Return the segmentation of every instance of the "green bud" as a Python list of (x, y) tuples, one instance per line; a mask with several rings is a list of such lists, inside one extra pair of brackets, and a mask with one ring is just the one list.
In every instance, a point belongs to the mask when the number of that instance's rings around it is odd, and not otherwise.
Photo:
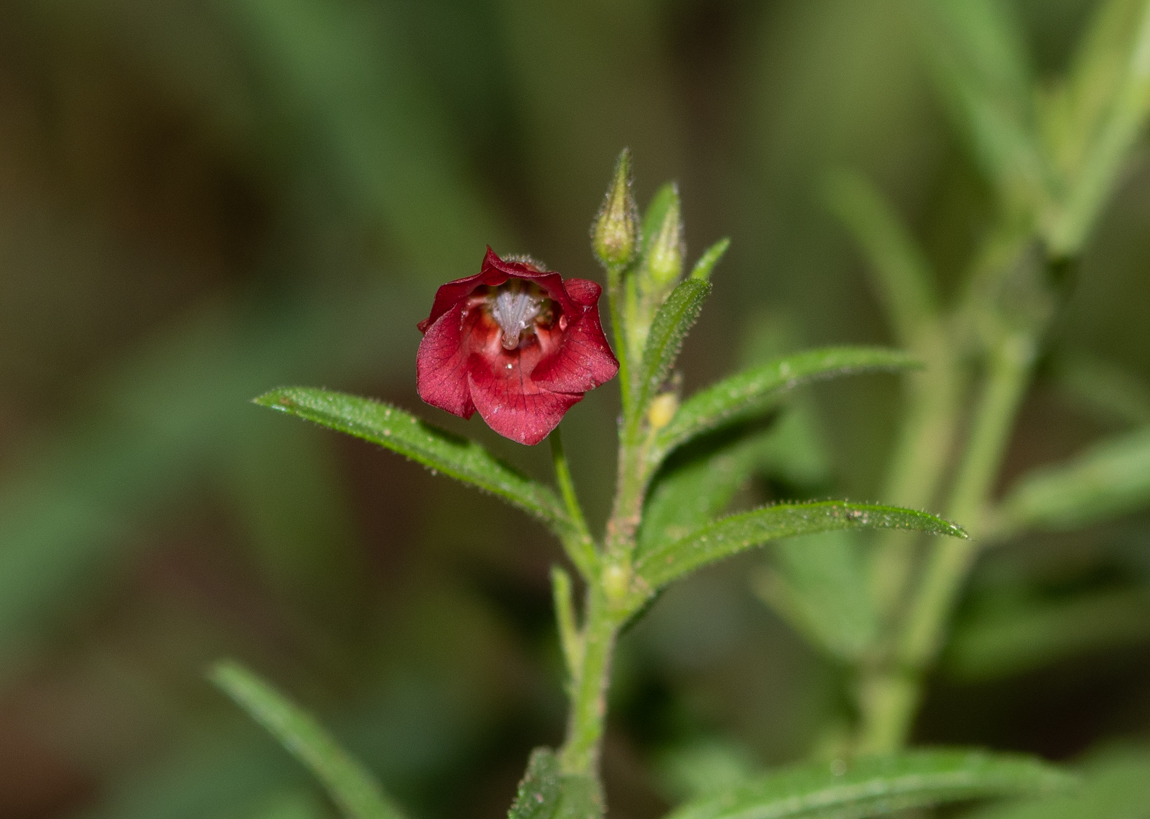
[(682, 273), (684, 252), (680, 199), (677, 188), (673, 188), (662, 222), (653, 238), (647, 257), (647, 273), (656, 289), (661, 290), (673, 285), (677, 282)]
[(640, 240), (637, 208), (631, 191), (632, 183), (630, 150), (625, 148), (618, 157), (613, 178), (593, 227), (592, 236), (593, 251), (605, 267), (624, 267), (633, 259)]

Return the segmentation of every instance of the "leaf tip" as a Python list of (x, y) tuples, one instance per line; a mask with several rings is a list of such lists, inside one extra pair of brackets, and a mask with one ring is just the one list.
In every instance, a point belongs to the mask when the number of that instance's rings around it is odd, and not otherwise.
[(277, 388), (264, 393), (252, 399), (252, 403), (279, 411), (288, 411), (296, 406), (296, 401), (293, 395), (293, 388)]

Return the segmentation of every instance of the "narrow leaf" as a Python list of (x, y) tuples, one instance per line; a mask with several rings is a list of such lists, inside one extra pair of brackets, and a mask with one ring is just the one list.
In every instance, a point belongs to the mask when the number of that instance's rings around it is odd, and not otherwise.
[(1073, 181), (1050, 237), (1053, 251), (1069, 256), (1078, 251), (1113, 188), (1119, 173), (1150, 115), (1150, 3), (1143, 2), (1133, 29), (1134, 34), (1125, 60), (1124, 70), (1112, 89), (1112, 102), (1082, 161), (1082, 166)]
[(910, 355), (896, 350), (862, 347), (835, 347), (812, 350), (784, 357), (744, 371), (714, 384), (693, 395), (682, 404), (670, 424), (658, 433), (655, 444), (655, 458), (659, 458), (703, 432), (766, 410), (784, 393), (800, 385), (841, 375), (880, 371), (894, 371), (921, 366)]
[(1150, 387), (1138, 377), (1111, 362), (1080, 351), (1060, 356), (1053, 362), (1052, 375), (1060, 388), (1066, 391), (1073, 400), (1103, 423), (1130, 426), (1150, 425)]
[(1116, 749), (1098, 754), (1088, 761), (1081, 772), (1082, 778), (1081, 786), (1066, 793), (990, 806), (964, 815), (966, 819), (1140, 819), (1147, 816), (1147, 807), (1150, 803), (1150, 749), (1143, 747)]
[(857, 173), (843, 171), (831, 177), (827, 182), (826, 193), (831, 206), (865, 254), (873, 271), (874, 288), (885, 309), (888, 321), (899, 343), (906, 347), (914, 346), (923, 325), (936, 317), (939, 303), (930, 265), (920, 247), (887, 201), (869, 180)]
[(691, 278), (708, 281), (714, 269), (730, 247), (730, 238), (723, 238), (718, 241), (708, 248), (697, 261), (691, 273)]
[(638, 558), (635, 566), (637, 574), (654, 590), (703, 566), (772, 540), (841, 529), (878, 528), (906, 529), (965, 538), (966, 534), (961, 528), (930, 514), (893, 507), (837, 501), (779, 504), (720, 519), (677, 541), (660, 545)]
[(888, 814), (898, 810), (976, 798), (1030, 794), (1054, 790), (1074, 782), (1070, 776), (1034, 758), (956, 750), (910, 752), (889, 756), (858, 759), (848, 764), (838, 759), (833, 763), (798, 766), (773, 773), (722, 794), (686, 804), (670, 814), (669, 819), (857, 819)]
[(647, 340), (636, 386), (637, 392), (633, 406), (633, 417), (630, 424), (632, 434), (636, 434), (641, 416), (650, 400), (661, 387), (676, 359), (684, 338), (700, 314), (704, 300), (712, 287), (709, 283), (695, 279), (687, 279), (676, 286), (658, 311), (652, 324)]
[(209, 674), (211, 681), (279, 740), (281, 744), (319, 779), (340, 810), (350, 819), (403, 819), (404, 814), (383, 792), (373, 776), (357, 761), (346, 753), (316, 720), (254, 674), (235, 662), (224, 661), (216, 664)]
[(315, 388), (288, 387), (271, 391), (255, 399), (255, 403), (299, 417), (380, 445), (432, 469), (491, 493), (537, 517), (561, 535), (572, 532), (572, 524), (561, 502), (551, 489), (527, 477), (506, 463), (493, 457), (477, 443), (437, 428), (396, 407), (369, 399)]
[(1002, 528), (1007, 531), (1029, 528), (1052, 530), (1068, 530), (1134, 511), (1150, 503), (1150, 426), (1137, 431), (1108, 439), (1092, 447), (1069, 463), (1037, 470), (1022, 478), (1009, 493), (1001, 508)]
[(559, 760), (551, 748), (540, 747), (532, 751), (526, 772), (518, 787), (517, 794), (508, 815), (509, 819), (550, 819), (556, 811), (562, 791), (562, 773)]

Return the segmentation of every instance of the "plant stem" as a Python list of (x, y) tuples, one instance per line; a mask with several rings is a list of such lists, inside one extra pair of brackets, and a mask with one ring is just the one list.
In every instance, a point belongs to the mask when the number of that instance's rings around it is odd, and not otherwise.
[(605, 592), (601, 587), (593, 585), (588, 591), (584, 629), (582, 635), (582, 655), (578, 676), (573, 681), (573, 690), (567, 738), (560, 754), (563, 767), (566, 773), (587, 775), (598, 779), (599, 759), (606, 712), (606, 700), (612, 655), (618, 626), (610, 610)]
[(978, 553), (983, 512), (1003, 459), (1017, 412), (1030, 380), (1037, 342), (1030, 333), (1020, 332), (1006, 336), (991, 354), (985, 387), (974, 415), (971, 431), (948, 506), (948, 516), (967, 527), (971, 540), (948, 539), (934, 543), (924, 574), (915, 592), (896, 649), (896, 671), (887, 674), (873, 694), (882, 711), (875, 713), (863, 744), (871, 751), (891, 750), (905, 743), (920, 697), (922, 676), (940, 649), (961, 588)]
[(593, 576), (598, 557), (580, 504), (576, 492), (562, 441), (561, 430), (558, 426), (549, 436), (552, 458), (557, 481), (567, 510), (575, 531), (569, 538), (564, 538), (564, 547), (586, 581)]
[(609, 310), (616, 356), (619, 362), (619, 376), (621, 388), (622, 415), (627, 416), (630, 409), (632, 389), (630, 377), (629, 352), (624, 325), (623, 315), (625, 298), (623, 277), (625, 266), (607, 265), (608, 296)]

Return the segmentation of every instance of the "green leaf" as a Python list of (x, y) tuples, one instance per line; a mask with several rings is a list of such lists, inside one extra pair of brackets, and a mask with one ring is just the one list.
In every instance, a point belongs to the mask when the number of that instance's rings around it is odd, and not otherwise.
[(562, 788), (562, 773), (559, 760), (550, 748), (540, 747), (532, 751), (525, 774), (518, 787), (517, 794), (508, 814), (509, 819), (550, 819), (559, 804)]
[(305, 419), (377, 444), (411, 459), (427, 467), (491, 493), (537, 517), (561, 535), (572, 532), (572, 524), (561, 502), (553, 491), (492, 456), (478, 444), (435, 427), (396, 407), (369, 399), (315, 388), (290, 387), (273, 390), (255, 399), (255, 403)]
[(834, 501), (821, 502), (780, 504), (730, 516), (714, 522), (677, 541), (661, 544), (636, 559), (635, 568), (638, 575), (654, 590), (703, 566), (772, 540), (841, 529), (874, 528), (906, 529), (965, 538), (962, 528), (927, 513), (885, 506)]
[(800, 385), (841, 375), (880, 371), (895, 371), (920, 366), (909, 354), (890, 349), (861, 347), (833, 347), (813, 350), (791, 355), (744, 371), (705, 388), (684, 401), (669, 424), (657, 434), (652, 458), (657, 461), (672, 450), (703, 432), (763, 411), (775, 403), (782, 394)]
[(1147, 815), (1147, 807), (1150, 803), (1150, 750), (1143, 747), (1108, 750), (1091, 758), (1081, 771), (1082, 776), (1081, 785), (1068, 793), (990, 806), (964, 815), (965, 819), (1141, 819)]
[(829, 764), (808, 764), (778, 771), (719, 795), (686, 804), (671, 813), (667, 819), (860, 819), (910, 808), (976, 798), (1026, 794), (1054, 790), (1073, 782), (1072, 778), (1053, 767), (1031, 757), (957, 750), (913, 751), (889, 756), (857, 759), (849, 764), (839, 760)]
[(730, 238), (722, 238), (707, 249), (697, 261), (690, 274), (691, 278), (709, 282), (712, 272), (729, 248), (730, 244)]
[(736, 493), (754, 474), (775, 432), (772, 418), (764, 422), (735, 425), (701, 436), (676, 452), (659, 471), (649, 491), (637, 540), (636, 555), (640, 556), (658, 544), (682, 538), (724, 511)]
[(1066, 599), (1033, 601), (1029, 599), (998, 606), (989, 606), (959, 620), (948, 642), (943, 662), (949, 675), (966, 680), (987, 680), (1029, 671), (1076, 655), (1126, 646), (1150, 639), (1150, 595), (1145, 590), (1124, 588), (1083, 593)]
[(1040, 469), (1022, 477), (1008, 494), (1001, 507), (999, 528), (1006, 532), (1022, 529), (1069, 530), (1134, 511), (1150, 503), (1150, 426), (1131, 433), (1110, 438), (1092, 447), (1068, 463)]
[(831, 177), (826, 184), (826, 194), (832, 208), (864, 252), (873, 270), (874, 287), (896, 338), (902, 346), (913, 347), (924, 325), (937, 317), (939, 300), (934, 283), (930, 264), (918, 244), (878, 189), (861, 174), (843, 171)]
[(280, 741), (282, 745), (317, 777), (342, 812), (350, 819), (403, 819), (404, 814), (382, 791), (373, 776), (343, 750), (317, 721), (265, 682), (239, 664), (231, 661), (223, 661), (214, 665), (209, 675), (214, 684), (223, 691)]
[(1067, 165), (1070, 187), (1060, 201), (1047, 232), (1052, 252), (1066, 256), (1073, 255), (1079, 250), (1111, 192), (1122, 168), (1144, 127), (1150, 111), (1150, 4), (1144, 1), (1135, 4), (1114, 2), (1103, 10), (1072, 78), (1065, 123), (1054, 122), (1056, 155)]
[(1048, 191), (1048, 174), (1034, 122), (1033, 81), (1020, 27), (1008, 4), (991, 0), (922, 0), (917, 4), (924, 13), (925, 47), (959, 127), (966, 130), (976, 158), (987, 176), (1008, 200), (1022, 200), (1034, 206), (1042, 203)]
[(636, 385), (637, 392), (632, 407), (633, 416), (629, 427), (632, 435), (637, 435), (640, 421), (651, 398), (655, 396), (665, 380), (676, 359), (685, 336), (700, 314), (703, 303), (712, 286), (707, 282), (695, 279), (688, 279), (678, 284), (657, 312), (648, 336)]
[(773, 548), (773, 565), (751, 576), (756, 593), (814, 645), (835, 659), (850, 662), (858, 662), (874, 644), (879, 636), (879, 616), (869, 592), (863, 545), (856, 540), (854, 531), (832, 531), (796, 540), (784, 540)]

